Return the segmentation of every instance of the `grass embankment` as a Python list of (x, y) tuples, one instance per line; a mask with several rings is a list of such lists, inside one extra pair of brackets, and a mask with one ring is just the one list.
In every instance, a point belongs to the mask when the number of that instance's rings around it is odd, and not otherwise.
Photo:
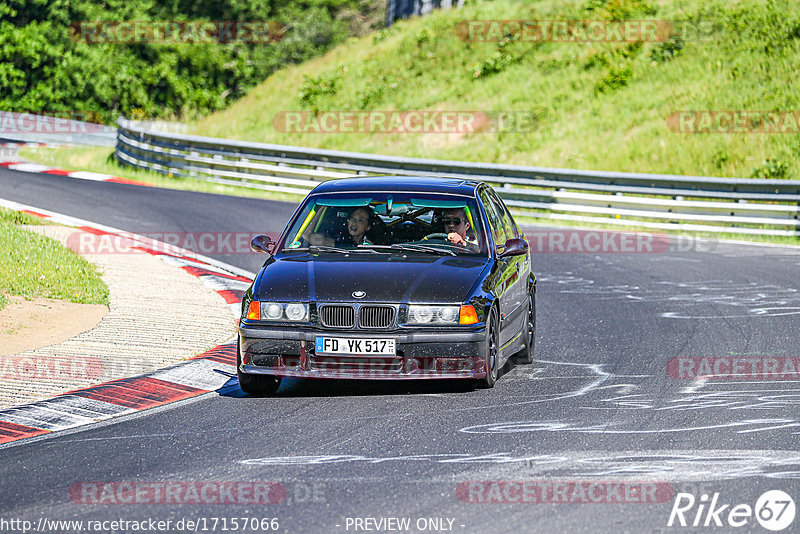
[[(204, 118), (190, 129), (195, 134), (275, 143), (422, 157), (590, 169), (710, 176), (800, 178), (800, 134), (680, 134), (669, 129), (666, 118), (677, 111), (691, 110), (794, 111), (800, 109), (796, 80), (800, 59), (800, 3), (790, 0), (716, 0), (700, 3), (678, 0), (585, 0), (561, 2), (499, 0), (473, 3), (459, 10), (439, 11), (425, 18), (403, 22), (367, 38), (339, 46), (327, 55), (280, 71), (228, 108)], [(287, 133), (275, 130), (274, 116), (286, 110), (437, 110), (532, 111), (537, 118), (534, 131), (466, 134), (362, 134)], [(508, 42), (464, 42), (457, 33), (459, 21), (505, 19), (568, 20), (651, 19), (695, 23), (709, 35), (674, 36), (665, 42), (626, 43)]]
[(42, 219), (21, 213), (0, 208), (0, 310), (7, 302), (6, 296), (15, 295), (29, 298), (44, 297), (65, 300), (77, 303), (108, 304), (108, 289), (94, 266), (54, 240), (23, 229), (20, 225), (43, 225)]

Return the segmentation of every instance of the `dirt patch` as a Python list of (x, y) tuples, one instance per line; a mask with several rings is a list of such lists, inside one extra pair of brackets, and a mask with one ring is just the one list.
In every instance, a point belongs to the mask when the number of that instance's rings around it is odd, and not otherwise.
[(16, 296), (7, 296), (7, 304), (0, 312), (0, 356), (16, 354), (29, 350), (60, 343), (95, 327), (108, 312), (108, 307), (104, 305), (74, 303), (53, 299), (37, 298), (30, 300)]

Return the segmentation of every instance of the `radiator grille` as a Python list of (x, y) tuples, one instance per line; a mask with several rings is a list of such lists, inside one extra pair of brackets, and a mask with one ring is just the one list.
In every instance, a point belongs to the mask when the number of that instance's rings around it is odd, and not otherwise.
[(327, 327), (344, 328), (352, 328), (355, 323), (355, 313), (353, 307), (348, 305), (326, 305), (321, 307), (320, 312), (320, 318), (323, 326)]
[(393, 324), (395, 315), (395, 310), (393, 307), (383, 306), (365, 306), (359, 309), (359, 326), (363, 328), (387, 328)]

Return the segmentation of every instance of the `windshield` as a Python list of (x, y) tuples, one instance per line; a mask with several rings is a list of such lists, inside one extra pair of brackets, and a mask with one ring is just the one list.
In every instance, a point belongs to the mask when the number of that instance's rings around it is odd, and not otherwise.
[(399, 250), (424, 253), (437, 252), (449, 254), (486, 254), (487, 249), (484, 229), (475, 198), (438, 194), (357, 192), (359, 193), (320, 195), (310, 197), (291, 225), (283, 245), (283, 251), (302, 249), (321, 250), (341, 249), (352, 250), (358, 249)]

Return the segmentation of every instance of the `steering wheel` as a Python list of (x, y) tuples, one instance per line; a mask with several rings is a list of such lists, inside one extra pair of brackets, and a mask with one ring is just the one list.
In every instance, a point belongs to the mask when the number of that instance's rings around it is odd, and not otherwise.
[(439, 239), (447, 241), (447, 238), (448, 234), (444, 233), (433, 233), (424, 237), (423, 240), (438, 239)]

